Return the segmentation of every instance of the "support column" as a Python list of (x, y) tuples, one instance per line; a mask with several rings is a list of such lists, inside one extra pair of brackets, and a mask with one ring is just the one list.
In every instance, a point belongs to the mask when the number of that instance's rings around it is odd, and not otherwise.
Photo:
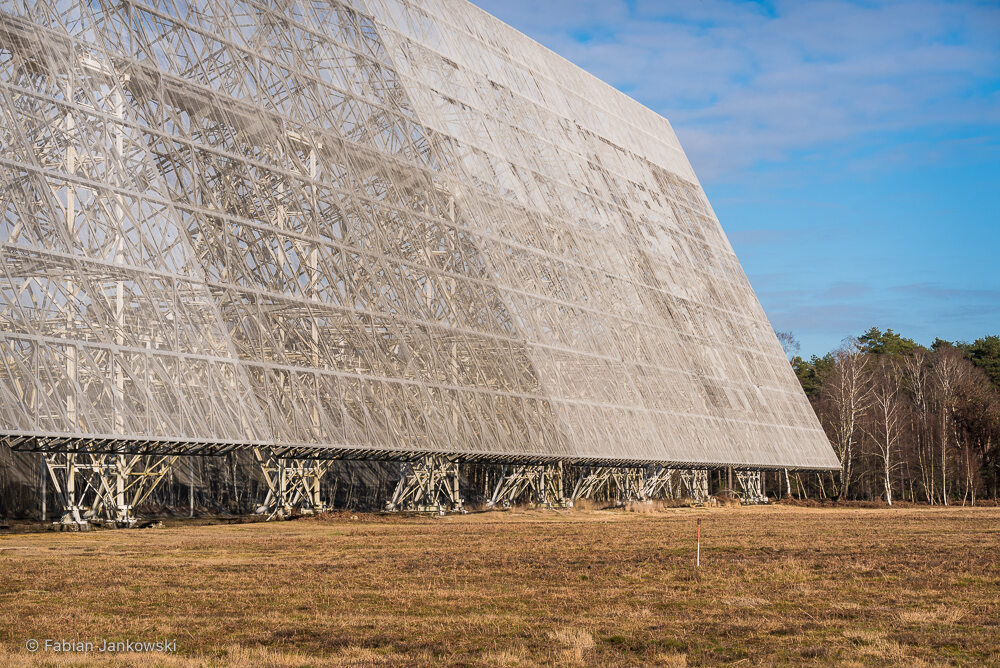
[(195, 506), (194, 487), (195, 483), (194, 472), (194, 458), (190, 456), (188, 457), (189, 469), (189, 518), (194, 518), (195, 510)]
[(739, 485), (742, 491), (741, 502), (750, 505), (766, 504), (770, 501), (763, 491), (762, 471), (758, 470), (744, 470), (736, 472)]
[(42, 460), (42, 465), (40, 469), (41, 497), (41, 521), (44, 523), (47, 519), (48, 515), (47, 508), (47, 481), (48, 477), (47, 466), (43, 455)]
[(708, 482), (708, 471), (705, 469), (685, 469), (680, 471), (680, 476), (682, 484), (693, 503), (701, 505), (707, 502), (710, 498)]
[(505, 465), (491, 497), (487, 503), (487, 507), (509, 508), (525, 495), (529, 494), (529, 502), (535, 507), (553, 508), (558, 507), (570, 507), (573, 503), (564, 495), (563, 470), (562, 461), (556, 464), (540, 465)]
[(93, 524), (117, 528), (131, 528), (139, 522), (133, 511), (146, 500), (169, 471), (177, 456), (150, 457), (134, 455), (120, 455), (65, 452), (45, 454), (45, 462), (57, 496), (61, 501), (64, 513), (55, 524), (73, 530), (86, 530)]
[(636, 468), (614, 467), (584, 467), (575, 485), (572, 497), (573, 502), (580, 497), (609, 501), (614, 505), (624, 505), (630, 502), (644, 499), (643, 490), (643, 470)]
[(306, 458), (278, 457), (268, 448), (254, 448), (254, 454), (264, 476), (268, 491), (264, 501), (256, 510), (257, 514), (266, 515), (268, 520), (287, 517), (297, 514), (310, 514), (327, 511), (328, 507), (321, 499), (320, 486), (322, 478), (329, 469), (332, 462)]
[(391, 500), (387, 503), (386, 510), (390, 512), (400, 511), (435, 512), (442, 515), (448, 512), (465, 512), (459, 489), (459, 467), (457, 463), (449, 461), (444, 455), (428, 455), (414, 461), (404, 463), (401, 467), (401, 477)]
[(44, 454), (45, 464), (52, 482), (56, 497), (61, 502), (63, 515), (54, 524), (77, 530), (86, 530), (90, 528), (89, 524), (84, 518), (87, 514), (76, 491), (77, 470), (75, 453)]

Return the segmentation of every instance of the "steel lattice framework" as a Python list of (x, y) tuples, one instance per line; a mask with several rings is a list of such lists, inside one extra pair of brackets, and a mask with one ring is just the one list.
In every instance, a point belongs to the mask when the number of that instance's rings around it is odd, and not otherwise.
[(537, 466), (560, 461), (582, 465), (830, 469), (839, 465), (668, 122), (463, 0), (352, 0), (348, 2), (0, 1), (0, 434), (18, 449), (167, 455), (224, 452), (237, 447), (269, 448), (267, 457), (412, 459), (421, 455)]

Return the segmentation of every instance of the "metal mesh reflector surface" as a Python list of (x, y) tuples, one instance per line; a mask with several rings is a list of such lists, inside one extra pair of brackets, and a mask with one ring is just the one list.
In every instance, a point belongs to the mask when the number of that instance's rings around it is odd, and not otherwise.
[(836, 459), (668, 122), (463, 0), (284, 3), (204, 2), (93, 2), (0, 2), (0, 430), (6, 437), (41, 436), (126, 442), (262, 444), (368, 455), (438, 452), (469, 459), (556, 459), (823, 469), (837, 467)]

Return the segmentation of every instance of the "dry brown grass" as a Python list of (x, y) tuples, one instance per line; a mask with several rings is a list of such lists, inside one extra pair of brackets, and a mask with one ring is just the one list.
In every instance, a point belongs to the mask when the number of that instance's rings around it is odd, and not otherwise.
[[(733, 664), (1000, 665), (1000, 509), (837, 509), (780, 507), (754, 508), (528, 511), (433, 518), (341, 515), (279, 523), (205, 526), (179, 523), (162, 529), (81, 534), (21, 534), (0, 539), (0, 665), (133, 665), (148, 658), (151, 665), (322, 666), (470, 665), (503, 666), (630, 664), (672, 666)], [(149, 656), (26, 653), (28, 638), (177, 639), (177, 654)], [(702, 569), (693, 569), (695, 519), (702, 518)]]

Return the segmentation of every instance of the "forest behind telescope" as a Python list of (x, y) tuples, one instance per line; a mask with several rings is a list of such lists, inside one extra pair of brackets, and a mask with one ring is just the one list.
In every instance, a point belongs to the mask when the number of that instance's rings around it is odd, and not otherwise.
[(846, 339), (838, 350), (806, 360), (796, 354), (799, 346), (791, 332), (779, 332), (779, 339), (842, 464), (842, 471), (825, 474), (792, 475), (787, 488), (795, 496), (870, 501), (976, 505), (986, 501), (995, 505), (1000, 489), (1000, 336), (990, 335), (968, 343), (938, 339), (928, 348), (891, 330), (871, 329), (857, 338)]

